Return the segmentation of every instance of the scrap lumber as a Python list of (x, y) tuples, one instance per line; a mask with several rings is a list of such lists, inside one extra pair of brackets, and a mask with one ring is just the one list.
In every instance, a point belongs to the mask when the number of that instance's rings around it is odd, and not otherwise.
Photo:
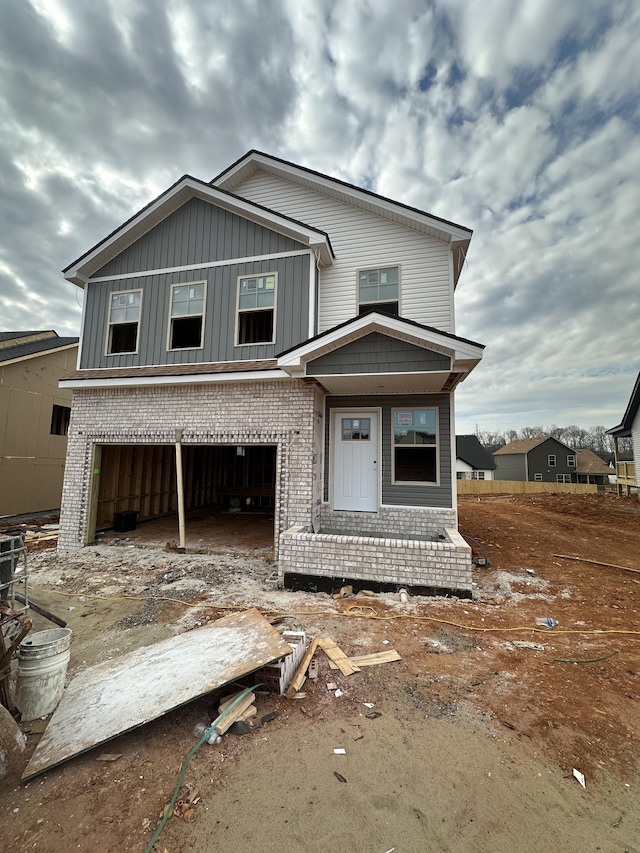
[[(254, 702), (255, 698), (254, 693), (249, 693), (242, 699), (238, 703), (234, 708), (230, 710), (226, 717), (219, 723), (215, 726), (215, 730), (218, 735), (224, 734), (234, 722), (238, 721)], [(228, 708), (235, 697), (231, 697), (226, 706)]]
[[(351, 656), (347, 660), (352, 664), (358, 667), (375, 665), (390, 662), (401, 660), (401, 657), (396, 650), (385, 650), (385, 651), (362, 655)], [(337, 669), (339, 666), (331, 661), (329, 665), (331, 669)]]
[(640, 574), (640, 570), (624, 566), (594, 560), (585, 558), (566, 555), (554, 554), (551, 556), (558, 558), (593, 564), (596, 565), (606, 567), (621, 569), (626, 571)]
[(286, 698), (291, 699), (297, 693), (304, 682), (306, 672), (318, 646), (318, 639), (314, 639), (310, 644), (285, 694)]
[(347, 676), (360, 671), (358, 666), (350, 662), (349, 658), (345, 654), (337, 645), (334, 641), (329, 638), (319, 638), (317, 642), (330, 659), (337, 665), (343, 675)]

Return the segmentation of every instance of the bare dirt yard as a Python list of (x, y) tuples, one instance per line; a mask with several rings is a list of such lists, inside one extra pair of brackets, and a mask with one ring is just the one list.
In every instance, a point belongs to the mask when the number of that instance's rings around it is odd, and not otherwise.
[[(258, 716), (275, 711), (278, 717), (242, 736), (226, 734), (219, 745), (204, 744), (192, 757), (180, 797), (196, 804), (170, 817), (154, 849), (160, 852), (274, 851), (382, 853), (467, 853), (473, 851), (516, 853), (549, 846), (558, 851), (640, 852), (640, 503), (601, 494), (469, 498), (460, 502), (460, 530), (484, 545), (491, 565), (475, 569), (473, 599), (411, 597), (406, 605), (390, 593), (333, 600), (329, 595), (280, 591), (273, 587), (269, 550), (238, 536), (207, 553), (178, 554), (135, 545), (125, 536), (66, 556), (46, 549), (29, 555), (32, 599), (66, 619), (73, 632), (69, 677), (91, 665), (188, 630), (245, 607), (256, 606), (269, 618), (284, 617), (283, 625), (335, 640), (348, 656), (395, 648), (403, 659), (344, 676), (319, 652), (319, 678), (305, 683), (300, 700), (259, 695)], [(145, 852), (176, 786), (184, 758), (197, 741), (194, 728), (215, 718), (216, 697), (206, 696), (22, 784), (18, 780), (41, 735), (38, 725), (23, 724), (27, 742), (21, 766), (0, 782), (0, 850)], [(554, 629), (536, 627), (537, 616), (556, 620)], [(111, 764), (95, 760), (104, 751), (121, 755)], [(585, 789), (573, 777), (574, 767), (586, 776)], [(34, 632), (52, 625), (34, 616)], [(598, 565), (584, 559), (613, 564), (637, 571)], [(342, 695), (326, 687), (334, 681)]]

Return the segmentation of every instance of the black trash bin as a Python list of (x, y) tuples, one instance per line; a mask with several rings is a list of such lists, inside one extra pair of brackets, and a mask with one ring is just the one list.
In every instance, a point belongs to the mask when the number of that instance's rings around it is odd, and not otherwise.
[(114, 532), (127, 532), (136, 529), (138, 511), (123, 511), (114, 513)]

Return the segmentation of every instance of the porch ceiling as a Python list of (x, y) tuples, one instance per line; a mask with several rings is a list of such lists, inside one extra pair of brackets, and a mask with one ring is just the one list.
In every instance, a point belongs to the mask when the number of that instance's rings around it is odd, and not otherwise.
[(448, 371), (414, 373), (321, 375), (307, 378), (315, 378), (325, 389), (329, 394), (356, 394), (361, 395), (437, 393), (450, 390), (452, 386), (452, 377), (455, 377), (453, 385), (462, 378), (463, 374), (454, 374)]

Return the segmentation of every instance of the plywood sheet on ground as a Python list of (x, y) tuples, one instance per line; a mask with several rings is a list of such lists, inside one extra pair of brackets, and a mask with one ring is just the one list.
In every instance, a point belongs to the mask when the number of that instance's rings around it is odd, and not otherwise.
[(228, 616), (209, 625), (134, 651), (115, 661), (107, 661), (81, 672), (69, 685), (22, 777), (26, 780), (98, 745), (148, 722), (209, 692), (244, 676), (290, 653), (292, 648), (256, 609)]

